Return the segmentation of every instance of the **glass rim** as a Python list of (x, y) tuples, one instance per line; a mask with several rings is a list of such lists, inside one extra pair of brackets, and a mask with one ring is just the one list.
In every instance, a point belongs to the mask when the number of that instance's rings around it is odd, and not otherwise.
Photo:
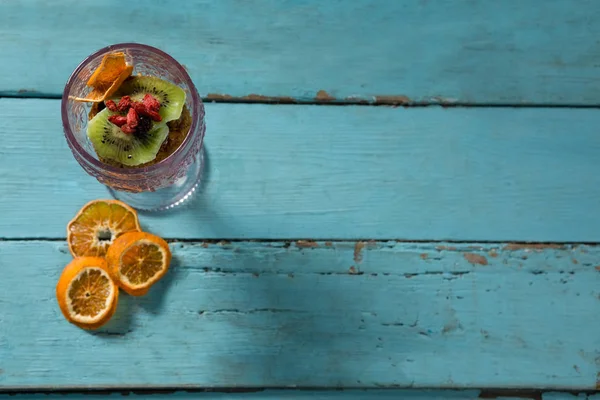
[[(202, 101), (191, 78), (183, 66), (171, 56), (165, 52), (155, 47), (143, 44), (131, 42), (126, 42), (108, 45), (102, 48), (89, 55), (83, 60), (79, 64), (70, 75), (65, 85), (61, 101), (61, 113), (63, 128), (66, 138), (70, 146), (74, 148), (81, 157), (98, 169), (103, 170), (109, 173), (130, 176), (139, 176), (140, 174), (156, 172), (164, 167), (168, 168), (177, 157), (187, 148), (193, 137), (198, 127), (199, 116), (203, 118), (202, 105)], [(169, 62), (180, 72), (191, 93), (193, 108), (192, 113), (192, 122), (187, 135), (184, 140), (176, 150), (166, 158), (155, 164), (149, 166), (138, 168), (125, 168), (115, 167), (105, 163), (94, 157), (88, 151), (82, 147), (74, 136), (69, 124), (67, 107), (69, 94), (69, 91), (79, 73), (85, 68), (89, 61), (103, 54), (120, 48), (131, 49), (139, 49), (153, 53), (165, 58)]]

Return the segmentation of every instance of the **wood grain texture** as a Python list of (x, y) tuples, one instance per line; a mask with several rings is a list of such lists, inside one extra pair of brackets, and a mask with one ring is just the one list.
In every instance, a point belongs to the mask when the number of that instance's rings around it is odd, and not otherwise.
[[(63, 266), (71, 259), (64, 242), (30, 241), (0, 242), (0, 263), (4, 268), (0, 301), (0, 389), (20, 388), (115, 387), (340, 387), (382, 388), (405, 387), (465, 388), (530, 388), (594, 390), (600, 370), (600, 328), (595, 322), (600, 311), (600, 248), (592, 246), (525, 248), (495, 244), (442, 245), (387, 242), (316, 242), (311, 248), (295, 242), (171, 243), (175, 261), (170, 272), (145, 298), (122, 297), (112, 325), (90, 334), (65, 322), (54, 299), (54, 286)], [(470, 262), (472, 254), (486, 259), (486, 265)]]
[[(371, 390), (367, 391), (320, 392), (308, 391), (299, 392), (291, 391), (274, 391), (254, 393), (238, 393), (234, 394), (212, 393), (183, 393), (124, 396), (119, 394), (103, 395), (103, 397), (114, 399), (121, 399), (125, 398), (139, 400), (148, 399), (155, 400), (186, 399), (221, 400), (303, 400), (307, 399), (314, 400), (363, 400), (367, 398), (377, 400), (394, 400), (401, 399), (411, 400), (415, 399), (440, 400), (478, 400), (478, 392), (461, 392), (449, 393), (444, 391), (422, 392), (416, 391), (407, 393), (396, 391), (379, 391)], [(11, 396), (4, 396), (0, 394), (0, 399), (27, 400), (47, 399), (80, 400), (89, 399), (91, 395), (59, 395), (35, 394)], [(512, 398), (509, 400), (519, 400), (519, 398)]]
[[(248, 393), (203, 393), (195, 392), (191, 393), (181, 392), (168, 393), (134, 394), (128, 392), (109, 394), (102, 393), (103, 398), (117, 399), (152, 400), (190, 399), (215, 400), (371, 400), (474, 400), (487, 399), (510, 400), (599, 400), (600, 396), (595, 394), (550, 392), (544, 393), (535, 391), (529, 392), (493, 392), (474, 390), (413, 390), (407, 389), (389, 390), (331, 390), (327, 391), (307, 390), (291, 390), (267, 390)], [(90, 394), (43, 394), (0, 395), (0, 399), (21, 400), (35, 400), (42, 399), (53, 400), (57, 399), (68, 400), (90, 400)]]
[[(208, 166), (201, 194), (188, 209), (157, 215), (142, 215), (142, 225), (166, 238), (291, 239), (299, 238), (528, 241), (600, 242), (600, 174), (600, 142), (596, 128), (600, 123), (600, 112), (590, 109), (465, 109), (421, 108), (292, 106), (211, 104), (207, 105), (207, 148)], [(86, 201), (110, 196), (105, 188), (83, 171), (72, 156), (63, 137), (58, 100), (0, 99), (0, 118), (5, 124), (0, 130), (3, 145), (0, 149), (0, 238), (65, 238), (65, 225)]]
[(26, 0), (0, 2), (0, 93), (22, 96), (55, 96), (61, 93), (65, 82), (78, 63), (95, 50), (113, 43), (136, 41), (160, 47), (185, 64), (202, 94), (217, 99), (240, 98), (263, 101), (275, 96), (287, 101), (337, 100), (395, 102), (538, 104), (600, 105), (600, 81), (598, 77), (600, 61), (600, 3), (593, 0), (578, 1), (576, 7), (571, 0), (547, 0), (541, 8), (538, 0), (510, 1), (460, 1), (316, 0), (201, 0), (189, 1), (167, 0), (158, 2), (105, 0), (100, 2)]

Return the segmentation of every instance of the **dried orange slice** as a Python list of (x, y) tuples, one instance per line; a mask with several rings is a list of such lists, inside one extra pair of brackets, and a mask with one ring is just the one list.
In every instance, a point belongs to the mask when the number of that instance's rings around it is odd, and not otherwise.
[(101, 102), (105, 100), (112, 95), (131, 74), (134, 66), (128, 66), (117, 78), (110, 86), (100, 86), (96, 87), (84, 98), (74, 98), (78, 101), (89, 102)]
[(85, 98), (73, 98), (77, 101), (88, 102), (101, 102), (113, 94), (131, 74), (134, 66), (126, 65), (125, 54), (120, 52), (106, 54), (103, 58), (101, 63), (88, 80), (87, 85), (94, 88)]
[(56, 289), (57, 300), (62, 313), (68, 321), (84, 329), (97, 329), (109, 321), (116, 311), (118, 300), (118, 288), (109, 273), (105, 259), (98, 257), (78, 257), (66, 266), (59, 279)]
[(119, 236), (109, 248), (106, 256), (110, 272), (113, 278), (124, 291), (133, 296), (140, 296), (146, 294), (150, 287), (162, 278), (168, 270), (172, 255), (167, 243), (160, 237), (144, 232), (130, 232)]
[(74, 218), (67, 224), (67, 239), (70, 251), (74, 257), (85, 256), (96, 256), (101, 257), (105, 255), (108, 248), (118, 236), (124, 233), (134, 231), (141, 231), (136, 211), (125, 203), (115, 200), (95, 200), (84, 205)]
[(91, 87), (108, 86), (117, 79), (120, 74), (127, 67), (126, 63), (125, 54), (122, 52), (116, 52), (112, 53), (107, 53), (102, 59), (100, 64), (90, 77), (86, 85)]

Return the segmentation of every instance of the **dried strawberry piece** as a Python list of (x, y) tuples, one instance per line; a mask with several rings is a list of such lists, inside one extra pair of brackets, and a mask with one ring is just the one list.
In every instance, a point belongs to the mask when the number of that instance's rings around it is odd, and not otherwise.
[(117, 115), (113, 115), (108, 118), (109, 122), (110, 122), (120, 127), (121, 127), (126, 124), (127, 124), (127, 118), (123, 116)]
[(152, 120), (157, 121), (161, 121), (162, 119), (158, 112), (152, 110), (148, 110), (144, 104), (138, 102), (134, 102), (133, 101), (132, 106), (139, 115), (143, 115), (151, 118)]
[(139, 117), (137, 113), (134, 108), (130, 108), (127, 115), (126, 119), (127, 121), (127, 125), (132, 128), (136, 128), (139, 122)]
[(145, 106), (141, 103), (137, 102), (132, 102), (132, 103), (131, 107), (140, 115), (145, 115), (146, 110)]
[(158, 112), (146, 109), (146, 111), (145, 115), (149, 117), (154, 121), (156, 121), (158, 122), (162, 120), (162, 118)]
[(160, 108), (160, 104), (156, 98), (149, 94), (146, 94), (143, 99), (142, 101), (147, 110), (151, 111), (158, 112)]
[(113, 100), (109, 100), (105, 101), (106, 108), (113, 112), (117, 112), (118, 110), (117, 106)]
[(128, 110), (131, 107), (132, 103), (130, 96), (123, 96), (120, 100), (117, 106), (119, 111), (124, 112)]
[(129, 126), (129, 125), (126, 124), (122, 126), (121, 129), (122, 132), (128, 134), (134, 134), (136, 129)]

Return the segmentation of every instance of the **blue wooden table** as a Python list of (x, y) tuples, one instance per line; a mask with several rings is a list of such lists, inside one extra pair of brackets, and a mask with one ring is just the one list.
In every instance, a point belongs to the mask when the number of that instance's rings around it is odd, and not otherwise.
[[(0, 3), (0, 399), (80, 399), (93, 392), (115, 399), (132, 392), (139, 399), (307, 400), (532, 398), (537, 399), (600, 399), (600, 261), (600, 1), (334, 0), (199, 0), (127, 1), (21, 0)], [(136, 41), (162, 48), (186, 66), (207, 105), (206, 170), (200, 195), (187, 208), (163, 214), (141, 214), (142, 227), (169, 239), (174, 256), (172, 271), (145, 298), (122, 297), (119, 311), (109, 325), (96, 332), (84, 332), (63, 320), (53, 293), (61, 269), (71, 259), (65, 241), (65, 224), (86, 201), (109, 197), (106, 189), (82, 170), (71, 155), (62, 132), (58, 100), (69, 74), (85, 56), (110, 43)]]

